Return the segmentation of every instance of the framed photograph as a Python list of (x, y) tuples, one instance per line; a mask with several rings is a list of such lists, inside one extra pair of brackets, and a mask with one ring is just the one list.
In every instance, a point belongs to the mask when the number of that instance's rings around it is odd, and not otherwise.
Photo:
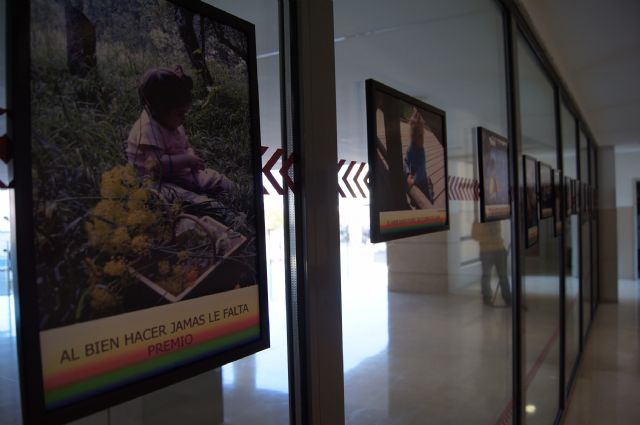
[(449, 229), (448, 186), (445, 112), (371, 79), (366, 81), (368, 146), (371, 189), (371, 242), (380, 242)]
[(486, 222), (507, 219), (511, 218), (511, 196), (509, 182), (509, 144), (507, 139), (480, 126), (477, 133), (478, 145), (478, 155), (480, 186), (480, 201), (481, 221)]
[(540, 198), (540, 218), (543, 219), (552, 217), (553, 215), (555, 201), (554, 192), (553, 170), (549, 165), (538, 162), (539, 200)]
[(533, 246), (537, 243), (539, 234), (538, 199), (537, 160), (524, 154), (523, 159), (524, 180), (525, 210), (526, 247), (528, 248)]
[(199, 1), (106, 0), (99, 2), (61, 2), (33, 0), (12, 3), (13, 76), (15, 121), (12, 131), (16, 139), (15, 162), (22, 174), (16, 181), (17, 271), (18, 279), (24, 424), (59, 424), (98, 411), (267, 348), (269, 341), (255, 36), (254, 25)]
[(564, 221), (562, 211), (562, 188), (564, 180), (563, 178), (562, 171), (558, 170), (554, 170), (553, 173), (554, 197), (554, 236), (557, 237), (562, 234)]

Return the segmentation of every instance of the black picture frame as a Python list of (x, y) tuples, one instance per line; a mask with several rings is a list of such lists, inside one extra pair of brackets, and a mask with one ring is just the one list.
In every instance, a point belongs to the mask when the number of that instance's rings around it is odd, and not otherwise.
[(538, 180), (540, 219), (552, 218), (554, 214), (555, 192), (553, 177), (553, 169), (548, 165), (538, 161)]
[(564, 226), (564, 222), (562, 210), (562, 202), (563, 198), (562, 194), (563, 182), (566, 180), (563, 178), (563, 174), (561, 170), (553, 170), (553, 182), (555, 194), (554, 198), (555, 202), (554, 209), (554, 238), (562, 235), (563, 230)]
[[(477, 132), (479, 178), (480, 186), (480, 210), (481, 222), (497, 221), (511, 218), (511, 189), (509, 185), (510, 153), (510, 148), (508, 139), (482, 127), (478, 127)], [(494, 201), (487, 198), (491, 196), (495, 197)]]
[[(446, 129), (446, 112), (369, 78), (365, 83), (366, 89), (367, 126), (371, 200), (370, 207), (370, 240), (374, 243), (441, 231), (449, 229), (449, 210)], [(420, 126), (422, 147), (411, 148), (412, 126)], [(378, 137), (378, 129), (384, 129), (384, 141)], [(410, 158), (409, 151), (416, 152)]]
[(219, 351), (213, 350), (204, 355), (191, 357), (189, 361), (173, 363), (171, 367), (157, 368), (157, 373), (141, 374), (135, 379), (95, 392), (87, 392), (58, 407), (46, 407), (45, 398), (42, 357), (40, 318), (38, 306), (37, 273), (32, 260), (36, 257), (34, 205), (34, 180), (32, 176), (31, 112), (32, 108), (31, 37), (31, 8), (33, 1), (7, 2), (8, 52), (8, 101), (16, 119), (8, 123), (9, 133), (14, 140), (15, 182), (15, 201), (12, 207), (12, 214), (15, 219), (14, 267), (18, 290), (16, 295), (17, 313), (17, 334), (23, 419), (24, 425), (47, 424), (63, 424), (146, 394), (247, 356), (269, 347), (269, 327), (264, 230), (264, 211), (262, 193), (260, 126), (259, 120), (255, 28), (253, 24), (205, 3), (193, 0), (161, 0), (189, 13), (209, 19), (233, 29), (244, 35), (246, 42), (247, 103), (250, 144), (249, 160), (246, 165), (253, 188), (252, 200), (255, 214), (252, 219), (255, 231), (255, 284), (257, 291), (256, 336), (236, 344), (226, 345)]
[(523, 155), (523, 183), (524, 193), (525, 241), (526, 248), (532, 247), (538, 242), (539, 236), (538, 198), (538, 183), (537, 160), (531, 156)]

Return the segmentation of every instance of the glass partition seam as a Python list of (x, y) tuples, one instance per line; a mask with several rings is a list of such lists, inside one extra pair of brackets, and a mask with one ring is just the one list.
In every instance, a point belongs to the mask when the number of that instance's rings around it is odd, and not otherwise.
[(296, 424), (339, 424), (344, 422), (342, 365), (342, 347), (338, 221), (338, 194), (335, 186), (337, 157), (336, 114), (334, 52), (332, 3), (307, 0), (282, 0), (283, 15), (288, 24), (289, 33), (283, 46), (284, 65), (289, 87), (287, 96), (288, 136), (284, 147), (287, 155), (294, 154), (294, 192), (287, 197), (289, 220), (295, 220), (295, 237), (289, 236), (289, 254), (287, 274), (291, 280), (291, 323), (293, 347), (296, 400)]
[[(565, 252), (565, 238), (566, 226), (563, 225), (561, 234), (558, 238), (558, 242), (561, 254), (560, 257), (559, 288), (560, 298), (559, 306), (560, 324), (560, 345), (559, 362), (560, 368), (558, 393), (559, 401), (559, 411), (562, 412), (565, 407), (565, 376), (566, 372), (565, 368), (566, 346), (566, 305)], [(562, 125), (560, 113), (560, 89), (557, 84), (554, 84), (554, 110), (556, 133), (556, 148), (558, 169), (564, 170), (562, 135)], [(565, 199), (563, 191), (563, 184), (558, 185), (555, 181), (554, 184), (555, 191), (560, 187), (561, 206), (560, 216), (564, 222), (565, 213), (562, 207), (564, 203)], [(563, 172), (559, 178), (563, 179)]]
[(512, 365), (513, 369), (512, 378), (512, 390), (513, 424), (518, 425), (522, 423), (523, 401), (522, 390), (522, 369), (523, 365), (522, 357), (521, 278), (521, 224), (520, 215), (522, 211), (519, 189), (519, 162), (518, 157), (520, 138), (519, 96), (517, 81), (518, 74), (517, 57), (517, 47), (515, 41), (517, 28), (517, 24), (509, 8), (503, 8), (506, 76), (507, 86), (507, 107), (509, 135), (511, 142), (511, 164), (509, 172), (510, 183), (512, 194), (511, 223), (512, 245), (514, 252), (511, 256), (513, 289), (512, 294), (512, 342), (513, 346)]
[[(287, 309), (287, 337), (289, 357), (289, 389), (290, 421), (291, 425), (307, 423), (309, 416), (307, 403), (308, 397), (308, 386), (305, 372), (307, 368), (306, 348), (303, 337), (304, 321), (305, 314), (301, 309), (304, 289), (299, 277), (305, 278), (298, 271), (298, 261), (302, 260), (303, 252), (297, 252), (297, 247), (302, 245), (302, 234), (296, 233), (299, 211), (296, 204), (296, 192), (286, 188), (286, 193), (283, 197), (284, 212), (285, 270)], [(297, 22), (295, 1), (279, 0), (279, 15), (281, 23), (280, 49), (282, 97), (282, 147), (286, 157), (297, 151), (296, 135), (299, 134), (299, 110), (296, 104), (298, 97)], [(299, 176), (299, 167), (294, 163), (293, 167), (295, 190), (299, 190), (301, 183)]]

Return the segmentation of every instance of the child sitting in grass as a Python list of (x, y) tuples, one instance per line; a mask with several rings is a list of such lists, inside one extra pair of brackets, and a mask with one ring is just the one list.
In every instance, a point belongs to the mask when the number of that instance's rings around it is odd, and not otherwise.
[(144, 108), (139, 118), (134, 124), (129, 134), (127, 144), (127, 159), (136, 169), (140, 175), (150, 177), (160, 185), (169, 183), (199, 195), (213, 196), (234, 190), (235, 184), (222, 174), (205, 166), (204, 162), (194, 151), (188, 141), (183, 125), (192, 102), (193, 79), (182, 71), (182, 67), (178, 66), (173, 70), (162, 68), (153, 68), (146, 72), (138, 89), (140, 100)]

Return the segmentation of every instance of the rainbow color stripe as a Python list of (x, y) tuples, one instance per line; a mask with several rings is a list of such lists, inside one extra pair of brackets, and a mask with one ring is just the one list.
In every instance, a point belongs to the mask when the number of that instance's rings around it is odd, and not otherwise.
[(380, 223), (380, 232), (383, 234), (390, 234), (399, 232), (403, 232), (408, 230), (427, 229), (427, 228), (440, 226), (446, 223), (446, 212), (440, 215), (428, 217), (389, 221), (385, 223)]
[(191, 332), (193, 339), (190, 345), (161, 355), (149, 357), (146, 344), (143, 348), (138, 346), (101, 356), (99, 360), (85, 360), (71, 370), (44, 376), (45, 404), (48, 409), (55, 409), (159, 374), (164, 372), (214, 355), (259, 339), (260, 335), (259, 317), (257, 313), (225, 325)]

